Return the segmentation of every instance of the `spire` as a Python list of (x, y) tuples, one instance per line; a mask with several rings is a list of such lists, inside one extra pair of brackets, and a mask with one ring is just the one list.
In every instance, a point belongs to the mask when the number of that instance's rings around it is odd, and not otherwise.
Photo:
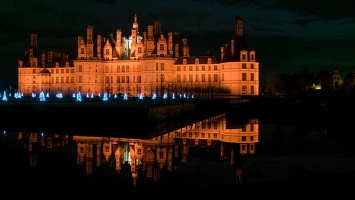
[(242, 18), (238, 16), (238, 17), (235, 18), (235, 36), (239, 37), (243, 37), (243, 22)]
[(137, 14), (134, 15), (134, 20), (132, 28), (135, 29), (139, 30), (138, 29), (138, 25)]

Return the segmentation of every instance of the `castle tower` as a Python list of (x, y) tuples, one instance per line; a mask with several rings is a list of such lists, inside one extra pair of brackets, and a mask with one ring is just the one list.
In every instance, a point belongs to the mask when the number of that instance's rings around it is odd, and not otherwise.
[(189, 47), (187, 43), (187, 38), (183, 38), (185, 39), (182, 39), (183, 43), (182, 45), (184, 45), (182, 47), (183, 57), (189, 57), (190, 56)]
[(154, 39), (155, 37), (156, 39), (160, 37), (161, 33), (161, 23), (160, 19), (156, 19), (154, 22), (154, 33), (153, 31), (154, 35)]
[(137, 44), (138, 28), (137, 14), (135, 14), (134, 19), (134, 21), (132, 25), (131, 32), (131, 37), (130, 54), (130, 59), (134, 59), (136, 56)]
[(138, 29), (138, 28), (137, 13), (136, 15), (135, 13), (134, 20), (132, 26), (131, 32), (132, 36), (132, 45), (137, 43)]
[(101, 50), (102, 46), (102, 39), (101, 35), (97, 35), (97, 56), (99, 59), (102, 58), (102, 54)]
[(147, 38), (148, 36), (147, 40), (150, 41), (154, 39), (153, 32), (153, 26), (152, 25), (148, 25), (147, 28)]
[(115, 47), (118, 57), (121, 57), (124, 53), (124, 45), (122, 43), (122, 33), (121, 29), (117, 29), (116, 32), (116, 42)]
[(43, 67), (45, 67), (45, 61), (46, 63), (45, 57), (46, 59), (44, 51), (41, 55), (41, 67), (45, 68)]
[(174, 31), (173, 36), (174, 53), (174, 57), (176, 58), (180, 57), (180, 32), (178, 31)]
[(93, 52), (94, 48), (93, 35), (93, 25), (91, 24), (90, 23), (87, 27), (87, 45), (86, 43), (87, 49), (86, 47), (87, 51), (87, 58), (91, 58), (94, 57), (94, 50)]
[(86, 58), (86, 48), (85, 41), (83, 36), (78, 36), (78, 41), (77, 39), (78, 45), (78, 51), (77, 49), (78, 54), (77, 58), (79, 58), (77, 59)]
[(167, 46), (168, 49), (168, 53), (169, 55), (173, 55), (173, 33), (170, 31), (168, 34), (168, 45), (167, 43), (168, 47)]
[(122, 39), (122, 33), (121, 29), (117, 29), (116, 32), (116, 47), (122, 46), (121, 42), (122, 43), (121, 37)]
[(30, 48), (37, 49), (37, 33), (33, 32), (31, 34)]
[(147, 28), (147, 32), (145, 37), (147, 37), (144, 40), (144, 47), (146, 55), (151, 55), (155, 47), (154, 40), (153, 27), (152, 25), (148, 25)]

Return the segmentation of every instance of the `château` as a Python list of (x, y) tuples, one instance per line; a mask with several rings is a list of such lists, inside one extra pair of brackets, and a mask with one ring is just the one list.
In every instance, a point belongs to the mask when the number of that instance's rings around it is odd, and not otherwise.
[(94, 25), (88, 24), (86, 30), (86, 36), (79, 35), (77, 39), (77, 57), (70, 60), (67, 54), (50, 51), (46, 52), (40, 52), (37, 42), (37, 33), (31, 32), (30, 47), (25, 53), (24, 57), (18, 60), (18, 91), (26, 96), (43, 92), (53, 95), (61, 94), (67, 97), (79, 92), (83, 95), (118, 94), (127, 94), (132, 97), (150, 97), (154, 96), (161, 97), (165, 96), (169, 97), (185, 95), (199, 98), (221, 96), (250, 96), (259, 95), (259, 64), (256, 59), (256, 52), (248, 47), (247, 43), (243, 36), (243, 21), (241, 17), (236, 17), (234, 35), (229, 43), (220, 45), (220, 55), (217, 56), (210, 52), (197, 56), (190, 55), (190, 50), (187, 38), (180, 38), (179, 31), (169, 31), (166, 35), (162, 28), (160, 19), (156, 19), (153, 25), (149, 24), (141, 36), (139, 29), (138, 17), (135, 13), (130, 35), (126, 37), (122, 35), (121, 29), (117, 29), (115, 34), (105, 36), (98, 34), (94, 36)]

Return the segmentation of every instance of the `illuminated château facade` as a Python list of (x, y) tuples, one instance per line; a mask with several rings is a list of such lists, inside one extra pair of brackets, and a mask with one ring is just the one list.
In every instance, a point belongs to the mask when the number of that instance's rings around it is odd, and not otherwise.
[(256, 60), (256, 52), (250, 49), (243, 37), (243, 20), (239, 17), (235, 17), (235, 34), (230, 43), (221, 46), (220, 58), (210, 53), (199, 56), (191, 56), (186, 37), (181, 40), (178, 32), (168, 32), (166, 36), (161, 28), (161, 23), (159, 19), (155, 20), (153, 25), (147, 25), (147, 31), (140, 35), (138, 27), (138, 18), (135, 14), (131, 31), (131, 35), (127, 38), (122, 35), (121, 29), (117, 29), (116, 34), (111, 34), (106, 37), (99, 35), (94, 36), (94, 25), (88, 24), (86, 31), (86, 38), (78, 36), (77, 59), (69, 60), (67, 54), (57, 53), (50, 51), (46, 53), (39, 52), (36, 33), (31, 33), (30, 49), (25, 52), (24, 58), (18, 60), (18, 91), (26, 96), (30, 96), (34, 93), (38, 94), (42, 91), (51, 95), (61, 94), (69, 96), (80, 91), (82, 95), (99, 95), (104, 93), (115, 94), (127, 94), (133, 97), (143, 96), (148, 97), (155, 95), (159, 97), (177, 95), (193, 95), (197, 97), (212, 97), (220, 95), (232, 96), (259, 95), (259, 64)]

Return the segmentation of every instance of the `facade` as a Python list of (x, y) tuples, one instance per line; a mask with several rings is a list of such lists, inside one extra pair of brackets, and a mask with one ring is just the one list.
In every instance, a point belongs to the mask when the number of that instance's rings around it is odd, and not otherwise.
[(94, 37), (94, 28), (92, 24), (87, 25), (86, 36), (78, 36), (78, 42), (77, 59), (69, 60), (68, 55), (54, 52), (41, 53), (38, 48), (36, 32), (31, 34), (30, 50), (26, 51), (24, 58), (18, 60), (18, 91), (26, 96), (43, 92), (53, 95), (60, 94), (70, 96), (80, 91), (81, 95), (99, 95), (104, 93), (113, 94), (127, 94), (133, 97), (141, 96), (145, 97), (182, 96), (192, 96), (200, 98), (213, 98), (217, 96), (228, 96), (259, 95), (259, 64), (256, 60), (256, 52), (249, 48), (243, 37), (243, 19), (237, 16), (235, 20), (235, 34), (230, 43), (221, 46), (220, 58), (210, 53), (198, 56), (191, 56), (188, 43), (186, 38), (180, 39), (180, 33), (171, 31), (165, 35), (161, 28), (161, 23), (159, 19), (155, 20), (153, 25), (148, 25), (146, 31), (140, 36), (137, 14), (135, 14), (129, 38), (122, 36), (121, 29), (117, 29), (115, 35), (109, 34), (106, 38), (99, 34)]

